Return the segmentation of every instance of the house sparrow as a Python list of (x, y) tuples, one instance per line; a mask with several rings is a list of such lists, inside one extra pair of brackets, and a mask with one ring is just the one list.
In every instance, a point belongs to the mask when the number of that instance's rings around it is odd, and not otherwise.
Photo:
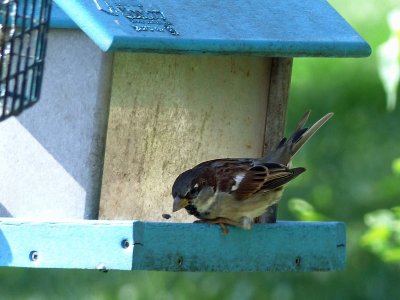
[(225, 233), (229, 232), (225, 225), (232, 225), (246, 229), (251, 229), (254, 219), (264, 213), (268, 207), (278, 202), (282, 196), (284, 185), (305, 171), (303, 167), (290, 168), (292, 158), (320, 127), (332, 117), (333, 113), (328, 113), (318, 121), (309, 129), (304, 126), (311, 112), (307, 112), (299, 122), (294, 132), (289, 139), (283, 138), (274, 150), (265, 157), (253, 159), (249, 158), (233, 158), (217, 159), (204, 162), (184, 172), (177, 177), (172, 187), (173, 205), (173, 213), (185, 207), (188, 213), (201, 220), (197, 221), (212, 224), (219, 224)]

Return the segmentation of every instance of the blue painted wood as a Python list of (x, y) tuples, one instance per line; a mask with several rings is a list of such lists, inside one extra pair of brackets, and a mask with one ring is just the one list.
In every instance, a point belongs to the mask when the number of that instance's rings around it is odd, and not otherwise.
[(228, 235), (223, 235), (218, 225), (193, 224), (147, 223), (137, 222), (134, 228), (134, 234), (136, 245), (133, 255), (133, 264), (132, 269), (145, 270), (190, 271), (225, 271), (229, 272), (246, 271), (324, 271), (343, 270), (345, 266), (345, 224), (337, 222), (318, 223), (314, 222), (279, 222), (275, 224), (256, 224), (250, 232), (236, 228), (231, 228)]
[(53, 0), (50, 22), (50, 28), (71, 29), (75, 29), (79, 28), (73, 20), (68, 16), (66, 14)]
[(275, 224), (257, 224), (249, 231), (231, 227), (228, 235), (224, 235), (218, 225), (175, 223), (154, 223), (135, 221), (96, 221), (50, 222), (29, 221), (11, 218), (0, 218), (0, 266), (15, 267), (95, 269), (190, 271), (324, 271), (344, 270), (345, 265), (345, 224), (338, 222), (279, 222)]
[[(230, 53), (246, 53), (270, 56), (318, 56), (357, 57), (368, 56), (371, 51), (369, 46), (325, 0), (289, 0), (281, 1), (269, 0), (261, 1), (167, 0), (144, 1), (80, 0), (54, 0), (93, 40), (103, 51), (116, 50), (123, 50), (149, 52)], [(161, 13), (149, 13), (150, 10), (161, 11), (169, 23), (161, 19)], [(115, 3), (119, 3), (127, 10), (123, 11), (118, 9)], [(137, 3), (143, 4), (143, 12)], [(149, 21), (161, 24), (148, 24)]]
[[(17, 267), (50, 268), (67, 268), (90, 269), (103, 268), (125, 270), (131, 269), (133, 245), (132, 234), (132, 221), (86, 221), (64, 222), (48, 222), (28, 221), (10, 218), (0, 218), (0, 266)], [(121, 243), (126, 238), (129, 242), (131, 247), (123, 248)], [(37, 254), (37, 260), (32, 259), (33, 253)]]

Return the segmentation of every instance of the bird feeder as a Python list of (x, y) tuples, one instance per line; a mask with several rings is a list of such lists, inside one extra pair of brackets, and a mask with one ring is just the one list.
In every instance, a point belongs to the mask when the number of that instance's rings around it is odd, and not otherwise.
[(51, 8), (51, 0), (33, 1), (2, 0), (0, 3), (0, 121), (4, 120), (10, 116), (19, 114), (24, 110), (34, 104), (39, 100), (46, 46), (46, 39)]
[[(143, 1), (57, 0), (53, 10), (41, 103), (22, 116), (0, 123), (1, 152), (7, 153), (9, 169), (0, 168), (0, 180), (7, 185), (1, 188), (0, 213), (11, 218), (0, 221), (0, 245), (9, 254), (0, 259), (0, 263), (7, 266), (206, 271), (282, 271), (341, 270), (345, 265), (345, 225), (340, 222), (278, 222), (274, 224), (257, 224), (249, 232), (234, 227), (227, 236), (222, 235), (218, 226), (190, 223), (194, 220), (183, 212), (166, 221), (161, 214), (171, 211), (172, 201), (170, 194), (172, 184), (177, 175), (202, 161), (222, 157), (260, 157), (276, 145), (283, 136), (293, 57), (364, 57), (370, 54), (370, 47), (325, 0), (236, 2), (196, 1)], [(54, 241), (61, 241), (80, 246), (66, 255)], [(27, 235), (36, 237), (31, 244), (21, 243)], [(21, 260), (14, 258), (33, 251), (35, 259), (28, 255)], [(34, 114), (47, 115), (38, 122)], [(55, 221), (67, 218), (77, 221)], [(20, 145), (29, 145), (29, 149), (23, 149)]]

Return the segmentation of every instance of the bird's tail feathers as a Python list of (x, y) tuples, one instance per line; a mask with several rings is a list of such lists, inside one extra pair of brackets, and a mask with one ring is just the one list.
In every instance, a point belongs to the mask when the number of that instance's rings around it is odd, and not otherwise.
[(274, 151), (265, 158), (266, 161), (271, 161), (287, 165), (291, 160), (292, 158), (301, 148), (315, 133), (320, 128), (333, 116), (333, 113), (329, 113), (324, 116), (313, 125), (309, 128), (304, 127), (310, 115), (310, 110), (304, 114), (304, 115), (299, 122), (294, 132), (288, 139), (284, 138), (282, 139)]
[(333, 116), (333, 113), (329, 113), (324, 116), (315, 123), (309, 128), (305, 128), (303, 127), (309, 116), (310, 112), (307, 112), (306, 114), (299, 123), (295, 131), (292, 135), (288, 141), (290, 144), (290, 150), (291, 156), (294, 156), (309, 139)]

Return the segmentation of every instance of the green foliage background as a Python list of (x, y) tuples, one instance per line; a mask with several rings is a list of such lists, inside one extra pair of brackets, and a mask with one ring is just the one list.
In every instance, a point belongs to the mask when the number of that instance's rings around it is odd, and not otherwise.
[[(328, 111), (336, 112), (334, 117), (296, 158), (294, 165), (306, 166), (307, 173), (294, 182), (287, 190), (279, 210), (279, 219), (328, 219), (346, 221), (348, 234), (347, 269), (343, 272), (321, 273), (188, 273), (144, 272), (117, 272), (101, 273), (96, 271), (8, 269), (0, 269), (0, 299), (192, 299), (277, 299), (282, 300), (301, 299), (395, 299), (399, 297), (400, 256), (396, 256), (400, 243), (399, 209), (390, 209), (399, 205), (400, 193), (400, 177), (396, 161), (400, 156), (400, 108), (390, 113), (386, 112), (385, 96), (377, 74), (375, 53), (371, 57), (363, 59), (305, 58), (295, 60), (288, 116), (288, 130), (292, 129), (303, 112), (311, 108), (313, 112), (311, 118), (315, 120)], [(400, 6), (397, 1), (365, 0), (330, 0), (331, 4), (342, 14), (371, 45), (373, 50), (389, 36), (385, 17), (389, 10)], [(395, 251), (394, 258), (387, 260), (387, 251)]]

